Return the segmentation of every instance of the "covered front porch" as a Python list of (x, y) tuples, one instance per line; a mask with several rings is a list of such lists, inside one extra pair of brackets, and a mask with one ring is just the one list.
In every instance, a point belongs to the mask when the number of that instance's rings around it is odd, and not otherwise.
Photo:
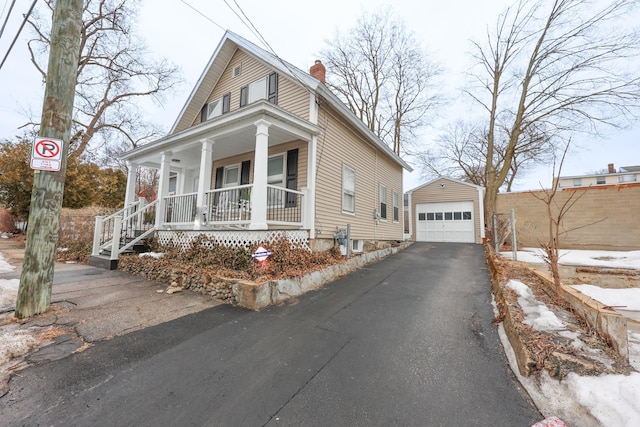
[[(110, 248), (113, 255), (114, 236), (133, 233), (138, 236), (154, 231), (270, 230), (279, 229), (308, 231), (310, 239), (314, 237), (316, 140), (321, 128), (266, 101), (260, 101), (236, 111), (218, 116), (149, 144), (137, 148), (123, 155), (129, 166), (124, 209), (110, 218), (99, 219), (103, 224), (101, 228), (96, 223), (96, 234), (104, 236), (93, 247)], [(137, 180), (139, 167), (157, 170), (158, 179), (157, 196), (151, 203), (137, 194)], [(126, 238), (120, 237), (119, 249), (124, 247)], [(108, 232), (111, 227), (120, 228), (122, 232)]]

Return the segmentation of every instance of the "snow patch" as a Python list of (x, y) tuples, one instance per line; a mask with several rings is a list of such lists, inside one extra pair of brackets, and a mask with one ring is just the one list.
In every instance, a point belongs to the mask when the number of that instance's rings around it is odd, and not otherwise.
[(15, 266), (13, 266), (7, 262), (3, 255), (0, 252), (0, 273), (4, 273), (13, 271), (15, 270)]
[(628, 376), (620, 375), (609, 375), (597, 377), (582, 377), (574, 373), (570, 373), (565, 380), (568, 386), (573, 389), (576, 401), (583, 406), (589, 407), (591, 412), (603, 425), (610, 426), (633, 427), (640, 425), (640, 373), (634, 372)]
[(13, 359), (23, 356), (32, 348), (37, 345), (38, 341), (31, 330), (11, 330), (0, 332), (0, 366), (4, 366)]
[[(561, 249), (559, 252), (559, 263), (563, 265), (584, 266), (615, 268), (640, 269), (640, 251), (613, 251), (591, 250), (565, 250)], [(517, 252), (517, 259), (522, 262), (536, 264), (543, 264), (545, 255), (541, 248), (523, 248)], [(512, 258), (512, 252), (507, 251), (499, 253), (506, 258)]]
[(19, 279), (9, 279), (11, 280), (4, 279), (0, 279), (0, 308), (11, 306), (16, 302), (19, 285)]
[(604, 305), (632, 311), (640, 311), (640, 288), (626, 288), (618, 289), (602, 288), (598, 286), (586, 284), (579, 285), (572, 285), (572, 287), (595, 300), (600, 302)]
[(543, 303), (537, 301), (534, 296), (530, 288), (522, 282), (515, 280), (509, 280), (506, 286), (514, 291), (519, 295), (518, 302), (520, 306), (526, 315), (524, 323), (531, 326), (538, 331), (560, 331), (566, 329), (566, 325)]
[(140, 253), (139, 256), (140, 258), (145, 257), (151, 257), (157, 259), (162, 258), (164, 255), (164, 253), (148, 252), (144, 253)]

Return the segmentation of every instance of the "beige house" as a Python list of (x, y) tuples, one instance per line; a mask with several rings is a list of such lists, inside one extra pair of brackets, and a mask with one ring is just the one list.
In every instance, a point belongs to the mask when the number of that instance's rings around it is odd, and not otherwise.
[[(316, 250), (332, 246), (337, 230), (349, 226), (354, 250), (403, 239), (402, 173), (412, 169), (370, 131), (325, 85), (325, 68), (319, 60), (307, 74), (231, 32), (226, 32), (167, 136), (126, 153), (123, 158), (130, 164), (125, 209), (111, 217), (97, 219), (93, 254), (96, 258), (103, 250), (111, 250), (111, 260), (143, 237), (155, 233), (161, 242), (192, 239), (195, 235), (204, 234), (225, 244), (245, 246), (283, 236)], [(149, 203), (135, 195), (135, 177), (139, 166), (159, 170), (158, 200)]]
[(619, 170), (615, 170), (614, 164), (609, 164), (606, 172), (597, 174), (574, 176), (567, 176), (559, 177), (559, 182), (558, 183), (560, 188), (599, 186), (625, 184), (634, 183), (640, 181), (640, 166), (630, 166), (620, 167)]
[(440, 177), (427, 183), (410, 190), (406, 194), (408, 233), (412, 241), (437, 242), (450, 242), (483, 243), (485, 236), (485, 230), (484, 209), (483, 205), (485, 188), (468, 183), (445, 177)]

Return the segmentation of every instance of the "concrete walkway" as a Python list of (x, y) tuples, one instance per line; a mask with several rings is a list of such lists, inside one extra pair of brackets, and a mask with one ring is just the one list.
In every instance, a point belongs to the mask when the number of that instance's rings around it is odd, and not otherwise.
[[(36, 338), (37, 344), (31, 342), (28, 354), (3, 360), (0, 353), (0, 395), (3, 395), (3, 386), (7, 379), (7, 373), (48, 360), (56, 360), (88, 347), (93, 343), (159, 324), (221, 304), (213, 298), (189, 292), (166, 294), (167, 284), (148, 281), (121, 271), (109, 271), (81, 264), (56, 263), (50, 311), (29, 319), (19, 320), (14, 318), (13, 307), (0, 307), (0, 335), (7, 337), (30, 334)], [(19, 280), (24, 253), (24, 245), (18, 241), (1, 238), (0, 243), (0, 252), (8, 263), (16, 267), (12, 272), (0, 273), (0, 280)]]

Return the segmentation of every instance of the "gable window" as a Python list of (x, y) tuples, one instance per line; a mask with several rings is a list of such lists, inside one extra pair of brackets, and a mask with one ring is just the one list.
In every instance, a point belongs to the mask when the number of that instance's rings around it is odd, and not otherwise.
[(210, 119), (218, 116), (222, 114), (222, 103), (220, 98), (209, 103), (208, 106), (207, 119)]
[(230, 93), (226, 93), (222, 98), (222, 114), (225, 114), (229, 112), (230, 110)]
[(268, 101), (273, 104), (277, 104), (278, 82), (278, 74), (275, 72), (271, 72), (268, 77), (268, 92), (267, 90), (268, 97)]
[(399, 219), (399, 197), (398, 193), (394, 191), (393, 194), (393, 221), (398, 223)]
[(256, 101), (266, 98), (267, 90), (267, 78), (265, 77), (248, 85), (248, 105)]
[(247, 86), (243, 86), (240, 90), (240, 105), (241, 107), (252, 103), (259, 100), (267, 100), (273, 104), (277, 104), (278, 96), (278, 75), (276, 72), (272, 72), (267, 76), (251, 83)]
[(343, 165), (342, 190), (342, 209), (346, 212), (355, 213), (355, 170), (346, 165)]
[(382, 185), (381, 184), (379, 188), (380, 204), (380, 217), (383, 221), (387, 219), (387, 195), (386, 186)]
[(230, 110), (230, 100), (231, 94), (227, 93), (221, 97), (209, 103), (204, 105), (201, 110), (201, 123), (209, 119), (228, 113)]
[(247, 105), (248, 101), (248, 97), (249, 87), (247, 86), (243, 86), (240, 90), (240, 107)]

